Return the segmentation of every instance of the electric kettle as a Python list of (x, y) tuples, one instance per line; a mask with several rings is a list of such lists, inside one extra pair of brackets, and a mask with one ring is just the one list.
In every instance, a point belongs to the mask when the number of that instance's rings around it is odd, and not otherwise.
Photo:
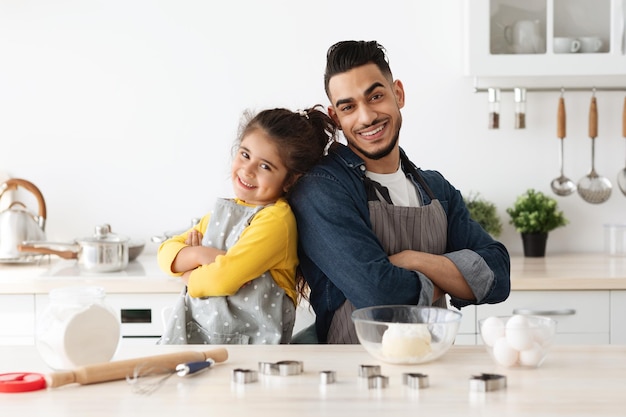
[(7, 209), (0, 212), (0, 261), (14, 262), (26, 257), (28, 253), (20, 252), (17, 247), (26, 241), (41, 241), (45, 240), (45, 233), (46, 207), (44, 199), (39, 189), (32, 183), (24, 179), (12, 178), (0, 184), (0, 199), (6, 191), (17, 189), (17, 187), (21, 187), (31, 192), (36, 197), (38, 204), (38, 214), (34, 214), (28, 211), (25, 205), (19, 201), (15, 201), (10, 204)]

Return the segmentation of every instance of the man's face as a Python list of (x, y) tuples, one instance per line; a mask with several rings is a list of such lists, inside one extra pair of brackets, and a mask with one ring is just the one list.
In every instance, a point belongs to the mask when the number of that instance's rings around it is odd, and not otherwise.
[(402, 121), (400, 110), (404, 105), (404, 93), (402, 83), (397, 80), (391, 83), (387, 80), (375, 64), (367, 64), (336, 75), (329, 80), (329, 90), (331, 105), (328, 110), (331, 117), (339, 124), (350, 147), (365, 160), (379, 160), (387, 156), (397, 147), (400, 129)]

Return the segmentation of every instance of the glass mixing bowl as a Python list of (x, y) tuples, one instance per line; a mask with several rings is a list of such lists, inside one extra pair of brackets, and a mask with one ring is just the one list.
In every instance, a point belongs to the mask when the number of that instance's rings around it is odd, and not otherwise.
[(440, 357), (447, 352), (453, 343), (457, 334), (462, 316), (460, 312), (443, 308), (406, 305), (388, 305), (363, 308), (356, 310), (351, 314), (359, 341), (370, 354), (381, 361), (396, 364), (417, 364), (432, 361)]

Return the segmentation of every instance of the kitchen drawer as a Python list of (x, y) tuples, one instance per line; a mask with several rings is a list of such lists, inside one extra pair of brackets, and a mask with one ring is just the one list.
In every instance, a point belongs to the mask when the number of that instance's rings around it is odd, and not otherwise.
[(462, 315), (461, 323), (459, 329), (458, 334), (476, 334), (476, 306), (472, 306), (465, 307), (460, 310), (458, 310), (454, 307), (450, 307), (453, 311), (459, 311)]
[(610, 326), (610, 332), (611, 336), (610, 341), (611, 344), (626, 344), (626, 322), (624, 319), (626, 316), (626, 291), (611, 291), (610, 300), (611, 319)]
[(462, 345), (476, 345), (476, 306), (472, 305), (464, 307), (460, 310), (457, 309), (451, 305), (449, 296), (447, 296), (447, 300), (449, 309), (462, 313), (462, 317), (457, 336), (455, 340), (455, 344)]
[(477, 338), (476, 334), (462, 334), (458, 333), (456, 337), (454, 343), (456, 345), (476, 345), (477, 343)]
[(14, 295), (0, 295), (0, 345), (15, 344), (34, 344), (34, 327), (35, 317), (34, 296), (29, 294), (18, 294)]
[(508, 299), (503, 303), (491, 305), (480, 305), (477, 309), (477, 319), (480, 320), (489, 316), (510, 315), (517, 312), (529, 314), (537, 314), (549, 316), (557, 320), (557, 335), (554, 343), (569, 344), (608, 344), (610, 337), (610, 296), (609, 291), (512, 291)]

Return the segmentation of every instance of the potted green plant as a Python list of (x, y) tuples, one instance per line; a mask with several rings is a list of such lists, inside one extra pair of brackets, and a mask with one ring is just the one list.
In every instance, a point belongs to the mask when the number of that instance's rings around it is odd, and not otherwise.
[(528, 257), (540, 257), (545, 256), (545, 249), (549, 232), (559, 227), (565, 226), (568, 222), (563, 212), (559, 210), (557, 202), (555, 199), (533, 189), (529, 189), (523, 194), (518, 196), (513, 206), (506, 209), (510, 217), (510, 222), (515, 228), (521, 234), (524, 248), (524, 255)]
[(466, 199), (464, 196), (464, 201), (468, 209), (471, 218), (478, 223), (493, 237), (499, 237), (502, 231), (502, 224), (496, 208), (495, 204), (483, 198), (477, 193), (470, 193)]

